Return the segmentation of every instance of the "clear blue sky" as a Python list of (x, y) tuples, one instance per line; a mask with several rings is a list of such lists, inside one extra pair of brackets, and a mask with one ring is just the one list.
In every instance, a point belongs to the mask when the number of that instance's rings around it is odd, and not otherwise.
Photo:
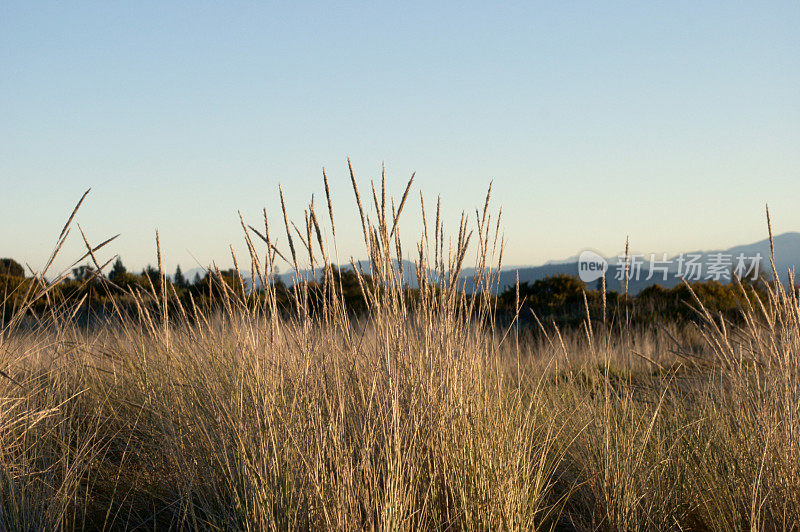
[[(575, 254), (588, 246), (610, 255), (620, 251), (628, 234), (637, 250), (665, 252), (722, 247), (759, 240), (766, 234), (762, 206), (769, 201), (777, 232), (800, 229), (800, 2), (549, 2), (496, 5), (467, 3), (340, 4), (228, 2), (2, 2), (0, 8), (0, 253), (40, 268), (74, 202), (87, 187), (94, 187), (78, 220), (93, 241), (122, 232), (113, 249), (134, 269), (155, 261), (153, 230), (159, 227), (168, 265), (228, 264), (228, 242), (243, 251), (236, 210), (256, 223), (264, 206), (278, 219), (277, 184), (283, 184), (292, 215), (299, 219), (312, 192), (322, 201), (321, 167), (327, 167), (335, 196), (343, 254), (361, 255), (346, 166), (349, 155), (365, 188), (385, 161), (395, 195), (401, 193), (412, 170), (430, 203), (441, 193), (450, 230), (462, 209), (472, 212), (481, 204), (489, 180), (494, 179), (494, 199), (504, 207), (507, 264), (534, 264)], [(403, 228), (406, 239), (416, 236), (419, 206), (412, 202)]]

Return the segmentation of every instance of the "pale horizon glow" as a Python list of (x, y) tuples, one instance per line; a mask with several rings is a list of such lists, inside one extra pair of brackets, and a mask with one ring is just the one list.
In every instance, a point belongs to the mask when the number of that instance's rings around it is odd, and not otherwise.
[[(76, 220), (94, 243), (122, 233), (102, 256), (118, 253), (131, 271), (156, 262), (155, 232), (158, 228), (167, 268), (231, 264), (229, 243), (248, 266), (237, 211), (258, 227), (266, 207), (277, 233), (281, 219), (278, 183), (283, 187), (291, 217), (299, 222), (313, 193), (318, 214), (326, 213), (321, 167), (326, 167), (334, 198), (340, 262), (365, 256), (347, 168), (351, 156), (363, 197), (370, 198), (369, 179), (378, 179), (384, 161), (392, 193), (399, 198), (412, 171), (417, 174), (401, 227), (408, 254), (420, 231), (419, 189), (424, 192), (429, 219), (441, 194), (446, 230), (453, 234), (462, 210), (473, 217), (493, 180), (493, 206), (503, 206), (504, 265), (534, 265), (570, 257), (589, 247), (609, 256), (620, 253), (629, 235), (632, 249), (660, 253), (729, 248), (766, 238), (765, 204), (769, 203), (775, 234), (800, 230), (800, 4), (791, 1), (743, 4), (681, 2), (666, 4), (632, 3), (406, 4), (400, 6), (255, 3), (70, 3), (9, 1), (0, 5), (0, 126), (0, 254), (41, 269), (73, 205), (87, 188), (93, 188)], [(80, 255), (83, 244), (76, 230), (59, 268)]]

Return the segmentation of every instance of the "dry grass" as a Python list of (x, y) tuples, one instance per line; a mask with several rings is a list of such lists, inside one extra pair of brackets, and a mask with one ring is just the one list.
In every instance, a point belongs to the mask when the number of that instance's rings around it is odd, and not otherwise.
[[(745, 325), (735, 328), (706, 313), (699, 300), (697, 331), (636, 330), (622, 326), (588, 316), (583, 331), (566, 333), (545, 325), (535, 338), (513, 324), (507, 330), (495, 325), (491, 299), (464, 299), (456, 274), (473, 251), (481, 285), (490, 288), (503, 254), (498, 222), (489, 211), (489, 195), (471, 230), (463, 216), (455, 241), (447, 248), (438, 202), (432, 236), (427, 223), (415, 252), (420, 295), (410, 299), (394, 261), (403, 255), (397, 222), (409, 196), (410, 182), (396, 210), (382, 180), (379, 194), (373, 185), (374, 212), (365, 210), (354, 174), (352, 180), (376, 285), (360, 281), (369, 311), (359, 320), (348, 316), (335, 283), (323, 283), (324, 305), (311, 305), (308, 289), (298, 290), (291, 315), (279, 313), (273, 288), (258, 297), (221, 285), (228, 295), (217, 311), (181, 307), (164, 279), (148, 293), (132, 293), (139, 311), (135, 317), (118, 312), (104, 328), (88, 330), (75, 325), (72, 309), (57, 308), (34, 323), (20, 311), (6, 321), (0, 343), (0, 528), (9, 530), (99, 528), (296, 529), (364, 529), (793, 530), (800, 527), (800, 400), (797, 357), (800, 346), (800, 304), (795, 293), (772, 286), (768, 306), (755, 301), (743, 311)], [(326, 270), (339, 252), (322, 247), (329, 238), (311, 203), (300, 228), (291, 223), (285, 209), (281, 216), (290, 249), (281, 253), (273, 244), (266, 216), (263, 234), (242, 222), (254, 272), (267, 286), (276, 260), (303, 261)], [(26, 300), (46, 299), (53, 283), (41, 279)], [(329, 226), (334, 228), (333, 206), (325, 176)], [(703, 347), (682, 350), (672, 337)], [(251, 235), (255, 233), (267, 245), (260, 255)], [(101, 268), (93, 247), (86, 241), (87, 254)], [(74, 211), (59, 239), (59, 249), (74, 217)]]

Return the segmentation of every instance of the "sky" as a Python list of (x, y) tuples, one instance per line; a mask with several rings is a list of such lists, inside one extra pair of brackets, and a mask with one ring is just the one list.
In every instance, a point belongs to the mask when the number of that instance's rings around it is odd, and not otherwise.
[[(410, 251), (421, 227), (419, 192), (423, 192), (429, 217), (440, 195), (446, 232), (454, 235), (461, 212), (482, 207), (490, 181), (494, 209), (502, 207), (506, 265), (540, 264), (591, 248), (609, 256), (621, 252), (629, 235), (633, 250), (674, 253), (699, 249), (720, 249), (765, 238), (764, 204), (769, 203), (775, 232), (800, 231), (800, 2), (553, 2), (495, 3), (127, 2), (4, 2), (0, 3), (0, 225), (0, 254), (41, 269), (75, 203), (86, 189), (93, 188), (76, 219), (92, 243), (120, 234), (101, 254), (106, 259), (118, 253), (131, 270), (156, 262), (155, 232), (158, 228), (166, 268), (231, 264), (229, 245), (245, 255), (238, 210), (249, 223), (260, 224), (264, 207), (276, 227), (281, 219), (278, 185), (283, 187), (290, 218), (300, 221), (313, 193), (318, 208), (324, 205), (323, 166), (331, 181), (340, 256), (363, 257), (363, 242), (347, 169), (350, 156), (364, 197), (385, 163), (390, 193), (400, 197), (412, 172), (417, 173), (400, 229)], [(64, 268), (81, 255), (82, 240), (74, 234), (58, 264)]]

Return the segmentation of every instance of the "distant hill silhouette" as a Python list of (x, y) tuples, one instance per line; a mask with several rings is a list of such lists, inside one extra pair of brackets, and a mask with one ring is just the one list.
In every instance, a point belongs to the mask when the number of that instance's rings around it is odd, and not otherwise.
[[(514, 285), (519, 274), (519, 281), (531, 283), (549, 276), (560, 274), (578, 275), (578, 255), (562, 260), (552, 260), (542, 265), (536, 266), (504, 267), (500, 273), (498, 287), (499, 291)], [(800, 265), (800, 232), (788, 232), (774, 237), (776, 268), (782, 281), (786, 283), (788, 269)], [(771, 278), (771, 268), (769, 264), (770, 248), (769, 239), (764, 239), (754, 243), (732, 247), (727, 249), (685, 252), (685, 255), (700, 255), (698, 261), (706, 265), (713, 254), (730, 255), (734, 260), (740, 253), (747, 257), (753, 257), (760, 254), (763, 259), (762, 271)], [(667, 272), (667, 279), (663, 280), (663, 273), (656, 271), (649, 280), (648, 256), (644, 258), (638, 279), (631, 278), (629, 282), (629, 293), (636, 294), (647, 287), (656, 284), (666, 287), (672, 287), (681, 282), (677, 270), (677, 255), (668, 259), (674, 264)], [(608, 258), (610, 264), (606, 279), (608, 291), (624, 292), (624, 282), (615, 279), (617, 256)], [(403, 261), (404, 274), (408, 287), (417, 288), (416, 270), (413, 262)], [(461, 274), (461, 279), (469, 292), (474, 283), (474, 268), (464, 268)], [(294, 272), (283, 272), (279, 276), (288, 287), (294, 284), (295, 276)], [(196, 274), (204, 277), (206, 270), (202, 268), (195, 268), (183, 273), (190, 282)], [(369, 261), (359, 261), (358, 265), (368, 274), (371, 270)], [(307, 279), (311, 278), (311, 270), (301, 270), (300, 276)], [(250, 271), (241, 272), (247, 281), (250, 277)], [(315, 277), (320, 278), (322, 270), (317, 268)], [(349, 268), (350, 264), (344, 264), (342, 268)], [(399, 268), (396, 261), (395, 268)]]
[[(415, 263), (404, 259), (403, 264), (403, 274), (407, 285), (412, 288), (417, 287), (416, 268)], [(295, 272), (291, 271), (283, 271), (278, 276), (287, 286), (291, 286), (295, 283), (296, 277)], [(183, 273), (188, 280), (193, 280), (195, 275), (199, 275), (201, 278), (206, 275), (207, 269), (198, 267)], [(367, 274), (371, 273), (371, 265), (369, 261), (363, 260), (356, 263), (357, 267), (359, 267)], [(298, 276), (302, 279), (312, 279), (312, 271), (309, 269), (301, 269)], [(323, 272), (322, 268), (317, 265), (313, 276), (316, 280), (320, 280)], [(249, 281), (252, 272), (248, 271), (240, 271), (245, 280)], [(351, 265), (348, 263), (339, 266), (343, 269), (352, 269)], [(394, 261), (395, 272), (400, 270), (397, 261)], [(259, 279), (256, 279), (257, 284)]]
[[(520, 283), (527, 282), (531, 283), (549, 276), (559, 274), (578, 275), (578, 257), (574, 256), (564, 261), (552, 261), (540, 266), (505, 267), (500, 275), (498, 284), (500, 291), (515, 284), (518, 274)], [(787, 282), (789, 269), (800, 265), (800, 232), (788, 232), (774, 237), (776, 269), (782, 282)], [(771, 268), (769, 264), (770, 250), (769, 238), (753, 243), (719, 250), (697, 251), (685, 252), (685, 256), (700, 255), (699, 263), (707, 264), (711, 256), (716, 254), (731, 255), (735, 264), (735, 259), (740, 253), (747, 257), (753, 257), (760, 254), (763, 260), (761, 268), (767, 277), (772, 277)], [(660, 271), (655, 272), (651, 279), (647, 279), (650, 275), (648, 264), (649, 257), (645, 257), (638, 280), (630, 279), (629, 286), (629, 293), (636, 294), (647, 287), (656, 284), (666, 287), (671, 287), (681, 282), (677, 274), (677, 255), (668, 259), (674, 264), (668, 271), (666, 281)], [(607, 290), (624, 291), (624, 283), (615, 279), (617, 257), (610, 257), (607, 278)], [(467, 286), (472, 286), (472, 279), (467, 279)]]

